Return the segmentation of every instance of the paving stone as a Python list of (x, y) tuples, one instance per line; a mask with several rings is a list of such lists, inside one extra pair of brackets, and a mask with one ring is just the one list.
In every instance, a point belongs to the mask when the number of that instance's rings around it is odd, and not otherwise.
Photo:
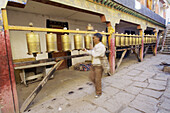
[[(128, 103), (129, 103), (136, 97), (134, 95), (127, 93), (123, 91), (119, 92), (118, 95), (117, 93), (113, 99), (118, 101), (118, 102), (123, 104), (128, 105)], [(108, 99), (108, 101), (109, 101), (109, 100)]]
[(149, 83), (152, 84), (156, 84), (165, 86), (167, 83), (166, 81), (156, 80), (152, 79), (148, 79)]
[(131, 80), (135, 77), (131, 76), (121, 76), (122, 79), (126, 79)]
[(132, 79), (132, 80), (136, 81), (143, 82), (146, 80), (147, 80), (148, 77), (142, 76), (138, 76)]
[(99, 107), (93, 111), (90, 112), (92, 113), (111, 113), (105, 109), (101, 107)]
[(116, 88), (120, 89), (124, 89), (128, 86), (134, 82), (132, 80), (120, 79), (115, 79), (111, 81), (113, 82), (110, 84), (110, 85)]
[(131, 94), (135, 95), (139, 94), (139, 91), (140, 93), (143, 89), (138, 87), (132, 86), (127, 86), (129, 87), (125, 88), (125, 91)]
[(147, 103), (143, 101), (141, 101), (137, 99), (136, 99), (130, 103), (129, 106), (143, 112), (148, 113), (156, 113), (156, 112), (158, 108), (157, 107)]
[(134, 109), (135, 108), (126, 107), (125, 109), (120, 112), (121, 113), (143, 113), (139, 111)]
[(131, 71), (127, 73), (127, 75), (132, 76), (136, 76), (140, 74), (142, 72), (138, 70), (131, 70)]
[(133, 85), (134, 86), (142, 88), (146, 88), (148, 85), (148, 83), (144, 82), (134, 82)]
[(148, 89), (145, 89), (141, 92), (139, 93), (153, 97), (157, 99), (161, 97), (160, 96), (164, 93), (162, 92), (156, 91)]
[[(82, 98), (86, 95), (88, 94), (86, 93), (81, 90), (73, 90), (74, 93), (69, 94), (69, 92), (68, 92), (62, 96), (65, 97), (65, 98), (70, 100), (74, 99), (78, 99)], [(71, 89), (70, 91), (72, 91)]]
[(120, 91), (120, 90), (117, 89), (110, 86), (106, 86), (108, 87), (103, 88), (103, 92), (107, 95), (113, 96), (114, 95)]
[(150, 85), (146, 88), (159, 91), (164, 91), (165, 90), (165, 86), (156, 84), (148, 84)]
[(170, 99), (165, 99), (165, 100), (160, 106), (160, 107), (170, 111)]
[(168, 98), (170, 99), (170, 89), (168, 90), (166, 89), (163, 95)]
[(161, 109), (160, 110), (159, 109), (157, 113), (170, 113), (170, 111), (169, 110)]
[(156, 80), (158, 80), (167, 81), (167, 77), (163, 76), (157, 76), (153, 78)]

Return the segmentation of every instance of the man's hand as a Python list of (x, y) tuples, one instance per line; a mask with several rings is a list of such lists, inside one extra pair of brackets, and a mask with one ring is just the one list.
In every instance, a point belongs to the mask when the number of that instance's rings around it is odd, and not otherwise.
[(90, 50), (94, 48), (93, 47), (91, 43), (90, 46)]

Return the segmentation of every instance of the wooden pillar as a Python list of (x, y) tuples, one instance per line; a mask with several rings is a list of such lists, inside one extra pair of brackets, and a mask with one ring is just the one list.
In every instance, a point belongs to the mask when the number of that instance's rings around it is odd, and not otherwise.
[(144, 30), (140, 27), (142, 26), (138, 26), (137, 29), (139, 29), (139, 34), (141, 37), (141, 41), (143, 42), (141, 42), (140, 55), (139, 55), (141, 62), (143, 61), (143, 57), (144, 45)]
[[(3, 98), (5, 98), (4, 102), (6, 102), (2, 105), (4, 105), (4, 109), (2, 109), (2, 112), (7, 113), (14, 113), (14, 112), (18, 113), (19, 111), (18, 100), (16, 86), (14, 73), (14, 69), (12, 61), (12, 55), (10, 41), (9, 35), (8, 22), (6, 9), (2, 9), (1, 12), (2, 10), (2, 15), (4, 30), (4, 36), (1, 32), (1, 37), (3, 38), (2, 42), (0, 42), (1, 43), (3, 44), (3, 50), (0, 52), (4, 52), (2, 53), (7, 56), (3, 56), (4, 58), (0, 61), (5, 62), (5, 64), (3, 63), (0, 64), (4, 64), (3, 67), (4, 65), (3, 70), (0, 70), (1, 71), (4, 73), (4, 78), (2, 79), (6, 79), (5, 80), (3, 84), (2, 85), (4, 84), (5, 87), (4, 88), (8, 90), (4, 91), (4, 93), (7, 93), (1, 97), (6, 96)], [(5, 81), (8, 81), (7, 84)], [(4, 69), (4, 67), (5, 67), (7, 68)], [(2, 80), (1, 78), (0, 80)], [(3, 93), (2, 91), (1, 93)], [(9, 92), (9, 96), (8, 94)]]
[(145, 0), (140, 0), (140, 3), (145, 6)]
[(156, 56), (157, 52), (157, 47), (158, 43), (157, 45), (158, 41), (158, 38), (157, 40), (158, 35), (158, 31), (156, 30), (154, 30), (155, 35), (154, 33), (155, 37), (156, 35), (156, 43), (153, 50), (153, 55)]
[(109, 48), (110, 52), (109, 57), (109, 62), (111, 69), (111, 73), (114, 74), (115, 72), (115, 55), (116, 57), (115, 53), (116, 55), (115, 50), (115, 40), (114, 35), (115, 31), (115, 27), (112, 27), (110, 22), (109, 24), (108, 22), (107, 27), (108, 25), (108, 31), (110, 34), (108, 38)]

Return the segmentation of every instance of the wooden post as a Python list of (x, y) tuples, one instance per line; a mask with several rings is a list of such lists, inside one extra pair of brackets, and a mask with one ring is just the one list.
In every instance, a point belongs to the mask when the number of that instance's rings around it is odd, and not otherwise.
[(141, 42), (142, 40), (140, 51), (140, 57), (141, 63), (143, 61), (143, 57), (144, 45), (144, 30), (139, 26), (136, 28), (139, 29), (139, 34), (141, 37)]
[(157, 39), (158, 33), (159, 32), (155, 30), (155, 34), (154, 34), (156, 37), (156, 43), (153, 49), (153, 55), (156, 56), (157, 52), (157, 47), (158, 43), (157, 45), (158, 41)]
[(108, 25), (108, 31), (110, 34), (108, 40), (110, 53), (109, 56), (109, 62), (111, 70), (111, 73), (114, 74), (115, 72), (115, 53), (116, 55), (115, 50), (115, 37), (114, 39), (115, 28), (112, 27), (110, 22), (109, 24), (108, 22), (107, 27)]
[[(3, 61), (8, 63), (6, 64), (8, 67), (8, 73), (6, 70), (6, 76), (8, 76), (8, 80), (10, 81), (10, 86), (6, 86), (11, 88), (10, 89), (12, 90), (12, 98), (9, 103), (3, 103), (6, 104), (7, 108), (6, 107), (7, 111), (9, 109), (13, 110), (12, 109), (11, 107), (13, 106), (14, 107), (14, 111), (17, 113), (19, 112), (18, 100), (16, 88), (15, 78), (14, 73), (14, 69), (12, 61), (12, 55), (10, 42), (9, 33), (8, 22), (6, 9), (2, 9), (1, 12), (2, 10), (2, 16), (4, 29), (4, 33), (5, 45), (4, 45), (6, 49), (6, 53), (7, 59), (3, 59), (5, 60)], [(5, 98), (10, 98), (10, 95), (6, 95), (8, 94), (4, 95), (7, 97)]]

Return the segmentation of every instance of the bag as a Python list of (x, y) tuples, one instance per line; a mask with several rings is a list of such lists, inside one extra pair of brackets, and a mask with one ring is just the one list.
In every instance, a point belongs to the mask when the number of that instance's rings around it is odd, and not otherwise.
[(110, 74), (110, 66), (107, 58), (106, 55), (104, 57), (100, 57), (101, 64), (105, 74)]

